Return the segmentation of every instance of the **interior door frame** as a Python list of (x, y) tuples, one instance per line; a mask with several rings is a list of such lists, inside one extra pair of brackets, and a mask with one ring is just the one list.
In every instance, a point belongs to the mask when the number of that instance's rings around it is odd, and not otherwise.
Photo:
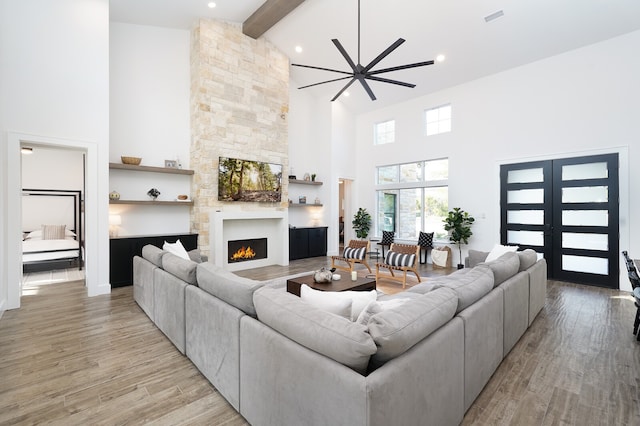
[[(630, 181), (629, 158), (629, 145), (625, 146), (615, 146), (608, 148), (590, 150), (555, 153), (538, 156), (522, 157), (517, 157), (497, 160), (495, 164), (494, 174), (497, 184), (495, 188), (495, 195), (500, 201), (500, 169), (502, 165), (549, 160), (617, 153), (618, 157), (619, 208), (618, 212), (619, 245), (619, 250), (628, 250), (630, 246)], [(497, 239), (501, 239), (501, 224), (500, 220), (501, 214), (501, 209), (500, 202), (495, 204), (494, 217), (496, 218), (494, 232)], [(618, 289), (626, 291), (632, 291), (631, 285), (624, 274), (620, 274)], [(619, 267), (621, 271), (624, 266), (622, 257), (620, 255)]]

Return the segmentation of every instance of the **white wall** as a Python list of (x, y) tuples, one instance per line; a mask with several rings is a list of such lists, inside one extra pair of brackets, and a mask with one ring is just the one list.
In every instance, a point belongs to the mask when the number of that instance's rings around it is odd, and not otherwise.
[[(142, 157), (142, 165), (164, 167), (164, 161), (178, 158), (185, 169), (189, 168), (190, 144), (190, 31), (117, 23), (111, 23), (110, 46), (110, 135), (111, 139), (109, 156), (110, 162), (121, 163), (121, 156)], [(119, 231), (120, 236), (151, 234), (182, 233), (190, 232), (190, 209), (186, 206), (140, 206), (118, 204), (110, 206), (109, 213), (121, 215), (122, 221)], [(178, 194), (191, 195), (191, 176), (111, 170), (110, 177), (110, 191), (118, 191), (122, 199), (147, 200), (146, 192), (153, 187), (159, 189), (161, 194), (158, 200), (174, 200)]]
[(108, 146), (109, 142), (108, 109), (109, 96), (108, 65), (109, 5), (107, 0), (61, 0), (54, 2), (43, 0), (3, 0), (0, 4), (0, 78), (2, 93), (0, 100), (0, 134), (2, 138), (2, 157), (0, 167), (5, 175), (2, 194), (5, 214), (2, 224), (3, 232), (2, 244), (4, 265), (0, 285), (0, 307), (6, 301), (6, 309), (19, 307), (20, 254), (20, 161), (19, 144), (23, 141), (38, 141), (44, 144), (68, 144), (88, 151), (90, 194), (87, 199), (87, 215), (93, 216), (87, 222), (87, 251), (86, 275), (89, 296), (109, 292), (108, 275)]
[[(507, 71), (358, 117), (357, 135), (358, 169), (357, 193), (374, 194), (374, 169), (380, 165), (446, 157), (450, 159), (449, 182), (449, 205), (462, 207), (477, 218), (468, 248), (487, 249), (499, 242), (500, 220), (499, 193), (499, 164), (549, 158), (585, 155), (607, 151), (620, 153), (620, 249), (640, 254), (640, 235), (629, 219), (640, 215), (640, 200), (629, 196), (639, 190), (640, 170), (629, 165), (640, 164), (640, 126), (637, 103), (640, 93), (637, 77), (640, 73), (640, 58), (630, 53), (640, 49), (640, 31), (626, 35)], [(426, 137), (423, 130), (423, 111), (428, 108), (451, 102), (453, 114), (451, 133)], [(372, 146), (373, 123), (390, 118), (396, 119), (397, 143), (388, 145)], [(375, 211), (375, 199), (372, 195), (360, 202), (371, 211)], [(625, 275), (621, 274), (621, 288), (630, 288)]]

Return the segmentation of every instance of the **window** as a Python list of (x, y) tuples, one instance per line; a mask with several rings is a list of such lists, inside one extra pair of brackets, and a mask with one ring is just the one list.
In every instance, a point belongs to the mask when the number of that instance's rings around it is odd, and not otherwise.
[(426, 110), (426, 135), (429, 136), (452, 131), (451, 130), (451, 105), (447, 104), (442, 106)]
[(390, 143), (395, 143), (395, 119), (375, 124), (374, 144), (378, 145)]
[(383, 230), (388, 231), (394, 231), (398, 240), (417, 240), (420, 231), (433, 232), (436, 239), (445, 239), (447, 235), (442, 221), (448, 214), (448, 159), (439, 159), (409, 163), (383, 166), (377, 167), (376, 205), (376, 221), (375, 225), (376, 235), (381, 235)]

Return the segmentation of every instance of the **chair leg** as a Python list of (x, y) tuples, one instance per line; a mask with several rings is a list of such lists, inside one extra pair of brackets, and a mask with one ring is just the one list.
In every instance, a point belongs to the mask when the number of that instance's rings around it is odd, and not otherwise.
[(635, 318), (634, 323), (634, 330), (633, 328), (634, 335), (636, 335), (638, 336), (638, 340), (640, 340), (640, 333), (638, 333), (638, 331), (640, 324), (640, 305), (636, 304), (637, 309)]

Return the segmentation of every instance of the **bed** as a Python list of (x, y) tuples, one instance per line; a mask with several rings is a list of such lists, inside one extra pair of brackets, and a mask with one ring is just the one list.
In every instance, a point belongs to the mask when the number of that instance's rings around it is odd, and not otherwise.
[(22, 260), (24, 273), (46, 271), (70, 268), (83, 269), (82, 208), (81, 191), (71, 190), (23, 189), (23, 255)]

